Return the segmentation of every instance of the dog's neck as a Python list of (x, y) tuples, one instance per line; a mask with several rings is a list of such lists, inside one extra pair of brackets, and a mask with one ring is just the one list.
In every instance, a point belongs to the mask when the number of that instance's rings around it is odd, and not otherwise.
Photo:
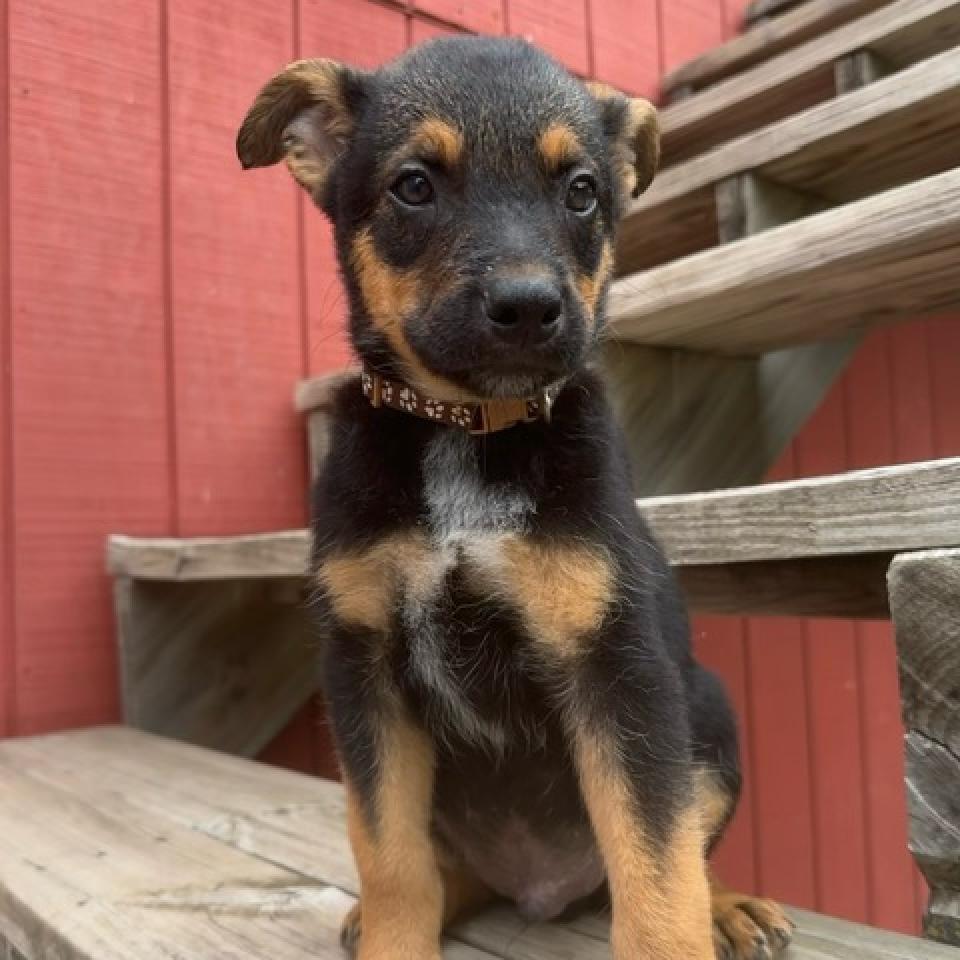
[(534, 396), (515, 398), (500, 398), (467, 402), (453, 402), (432, 397), (397, 378), (384, 376), (365, 366), (361, 378), (363, 392), (373, 407), (388, 407), (431, 421), (456, 427), (474, 435), (484, 435), (507, 429), (521, 423), (529, 423), (541, 419), (549, 422), (551, 405), (562, 384), (541, 391)]

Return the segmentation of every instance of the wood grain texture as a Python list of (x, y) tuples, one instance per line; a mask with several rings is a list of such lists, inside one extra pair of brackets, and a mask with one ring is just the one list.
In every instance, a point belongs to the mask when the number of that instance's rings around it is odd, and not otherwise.
[(120, 672), (124, 721), (137, 728), (243, 756), (254, 757), (282, 732), (300, 708), (317, 693), (317, 641), (307, 609), (307, 589), (303, 579), (202, 583), (134, 582), (122, 577), (115, 586), (119, 638)]
[(692, 609), (701, 612), (718, 614), (877, 619), (889, 618), (889, 607), (884, 584), (891, 554), (868, 554), (854, 557), (749, 562), (707, 566), (676, 566), (679, 579)]
[(953, 170), (724, 246), (615, 282), (611, 295), (609, 335), (617, 339), (733, 354), (759, 352), (813, 340), (834, 338), (869, 326), (945, 309), (959, 302), (960, 236), (960, 170)]
[(113, 719), (119, 711), (109, 585), (96, 558), (108, 528), (147, 533), (165, 527), (171, 513), (164, 326), (161, 141), (157, 7), (118, 9), (106, 0), (79, 4), (62, 0), (13, 0), (9, 4), (9, 107), (2, 110), (10, 127), (11, 201), (10, 212), (11, 322), (7, 376), (11, 376), (12, 464), (6, 464), (14, 527), (5, 532), (4, 549), (15, 543), (16, 605), (3, 616), (13, 616), (15, 658), (3, 661), (15, 669), (16, 709), (11, 733), (24, 733)]
[(231, 537), (191, 538), (133, 538), (117, 535), (110, 537), (108, 544), (108, 569), (113, 575), (148, 580), (180, 581), (217, 580), (304, 576), (310, 540), (306, 530)]
[(725, 357), (690, 351), (646, 347), (620, 341), (604, 344), (601, 366), (614, 412), (624, 431), (633, 468), (634, 488), (638, 496), (706, 490), (761, 482), (766, 471), (818, 403), (855, 348), (855, 339), (773, 352), (762, 357)]
[(767, 484), (745, 489), (647, 499), (637, 503), (675, 564), (682, 565), (849, 555), (867, 552), (905, 551), (960, 543), (960, 459), (955, 458)]
[[(340, 956), (335, 930), (357, 887), (343, 825), (343, 795), (339, 786), (119, 728), (103, 728), (41, 739), (11, 741), (0, 745), (0, 764), (6, 788), (0, 798), (0, 933), (30, 960), (45, 956), (43, 944), (55, 944), (62, 960), (190, 956), (202, 960), (263, 955), (285, 960)], [(578, 958), (608, 958), (606, 917), (595, 914), (564, 924), (531, 924), (506, 907), (498, 907), (456, 927), (443, 955), (451, 960)], [(793, 954), (801, 960), (901, 960), (946, 960), (946, 948), (804, 914)]]
[[(960, 459), (946, 459), (807, 479), (762, 484), (755, 487), (640, 499), (637, 506), (651, 524), (674, 564), (682, 566), (812, 558), (903, 551), (960, 542)], [(304, 575), (309, 539), (307, 531), (288, 531), (280, 533), (217, 538), (140, 538), (113, 536), (109, 547), (111, 572), (146, 580), (181, 581), (291, 577)]]
[(686, 87), (692, 91), (701, 89), (757, 64), (889, 3), (891, 0), (808, 0), (795, 10), (772, 21), (759, 25), (671, 71), (663, 78), (663, 89), (666, 96), (671, 98), (677, 89)]
[(648, 191), (632, 204), (618, 235), (618, 271), (623, 274), (715, 245), (713, 185), (749, 171), (767, 180), (835, 203), (859, 199), (881, 190), (947, 170), (958, 162), (957, 140), (960, 131), (960, 50), (951, 50), (926, 60), (897, 74), (764, 128), (662, 172)]
[(748, 26), (772, 18), (778, 17), (808, 2), (808, 0), (752, 0), (745, 12), (745, 21)]
[(930, 937), (960, 946), (960, 681), (960, 550), (940, 550), (896, 557), (890, 569), (889, 582), (898, 653), (904, 720), (908, 731), (906, 743), (906, 775), (910, 825), (910, 849), (931, 886), (932, 893), (924, 928)]
[(790, 50), (669, 107), (661, 116), (664, 163), (677, 163), (751, 130), (785, 117), (832, 97), (835, 92), (833, 62), (868, 46), (896, 67), (903, 67), (954, 46), (960, 36), (960, 8), (955, 0), (900, 0)]

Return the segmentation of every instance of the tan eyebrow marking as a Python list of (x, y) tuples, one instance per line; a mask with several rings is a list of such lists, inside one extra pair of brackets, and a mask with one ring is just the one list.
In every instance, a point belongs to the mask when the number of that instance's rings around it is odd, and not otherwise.
[(408, 148), (424, 154), (426, 158), (434, 161), (448, 169), (454, 169), (462, 162), (464, 150), (464, 138), (462, 133), (450, 123), (438, 117), (429, 117), (421, 122), (412, 133)]
[(538, 145), (545, 168), (551, 174), (559, 172), (581, 157), (584, 153), (582, 145), (574, 130), (566, 124), (555, 121), (549, 125), (540, 136)]

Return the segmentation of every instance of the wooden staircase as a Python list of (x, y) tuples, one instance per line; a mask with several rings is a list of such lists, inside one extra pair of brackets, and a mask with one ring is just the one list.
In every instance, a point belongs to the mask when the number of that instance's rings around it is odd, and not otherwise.
[[(621, 233), (607, 342), (601, 360), (634, 456), (639, 504), (665, 547), (695, 611), (894, 618), (903, 682), (913, 852), (934, 889), (926, 933), (960, 945), (960, 807), (960, 458), (785, 483), (757, 485), (871, 328), (960, 304), (960, 0), (807, 0), (668, 77), (672, 103), (663, 113), (665, 168), (651, 190), (632, 205)], [(256, 755), (314, 691), (313, 653), (305, 608), (307, 533), (288, 531), (254, 536), (181, 540), (110, 539), (108, 557), (116, 588), (125, 720), (145, 731), (248, 757)], [(335, 788), (137, 734), (112, 731), (2, 745), (0, 766), (61, 787), (106, 847), (110, 830), (87, 806), (119, 819), (130, 802), (159, 829), (210, 833), (245, 855), (277, 866), (277, 890), (291, 886), (292, 909), (324, 910), (334, 897), (338, 911), (356, 889), (342, 865), (341, 799)], [(802, 914), (797, 958), (947, 958), (951, 949)], [(58, 921), (43, 919), (48, 877), (33, 878), (29, 898), (4, 899), (30, 872), (5, 873), (0, 856), (0, 935), (29, 960), (49, 955), (38, 945)], [(607, 957), (599, 920), (527, 931), (519, 957)], [(502, 956), (519, 932), (503, 910), (458, 930), (450, 957)], [(307, 416), (313, 468), (330, 454), (327, 403), (336, 376), (300, 385), (296, 404)], [(249, 924), (255, 953), (279, 957), (336, 956), (335, 946), (271, 953), (272, 931)], [(57, 957), (93, 957), (82, 924)], [(206, 792), (171, 785), (177, 770), (198, 777)], [(119, 780), (114, 793), (89, 772), (99, 764)], [(0, 803), (0, 838), (21, 813)], [(147, 789), (153, 757), (169, 776)], [(289, 942), (305, 937), (297, 919), (286, 918)], [(757, 0), (758, 17), (771, 15), (778, 3)], [(186, 890), (190, 871), (177, 860), (175, 873)], [(278, 827), (286, 800), (298, 816)], [(149, 957), (151, 953), (119, 950), (109, 956)], [(311, 878), (303, 892), (287, 875)], [(171, 906), (189, 912), (192, 893)], [(235, 897), (252, 898), (249, 881)], [(185, 919), (183, 936), (199, 936)], [(256, 795), (253, 811), (238, 807)]]

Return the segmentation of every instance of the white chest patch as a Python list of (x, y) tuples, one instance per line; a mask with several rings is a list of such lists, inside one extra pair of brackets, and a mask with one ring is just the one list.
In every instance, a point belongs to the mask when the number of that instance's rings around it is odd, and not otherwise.
[[(529, 530), (536, 506), (529, 493), (515, 484), (487, 482), (483, 476), (477, 447), (468, 435), (452, 429), (439, 430), (428, 446), (423, 457), (424, 493), (427, 532), (434, 558), (416, 591), (407, 591), (402, 602), (402, 615), (410, 639), (413, 668), (431, 695), (439, 721), (447, 731), (474, 743), (502, 751), (506, 739), (501, 725), (479, 716), (457, 683), (439, 609), (443, 601), (447, 575), (459, 564), (469, 560), (473, 572), (487, 571), (495, 581), (500, 558), (499, 542), (504, 536), (521, 534)], [(469, 669), (470, 664), (458, 663), (460, 669)]]

